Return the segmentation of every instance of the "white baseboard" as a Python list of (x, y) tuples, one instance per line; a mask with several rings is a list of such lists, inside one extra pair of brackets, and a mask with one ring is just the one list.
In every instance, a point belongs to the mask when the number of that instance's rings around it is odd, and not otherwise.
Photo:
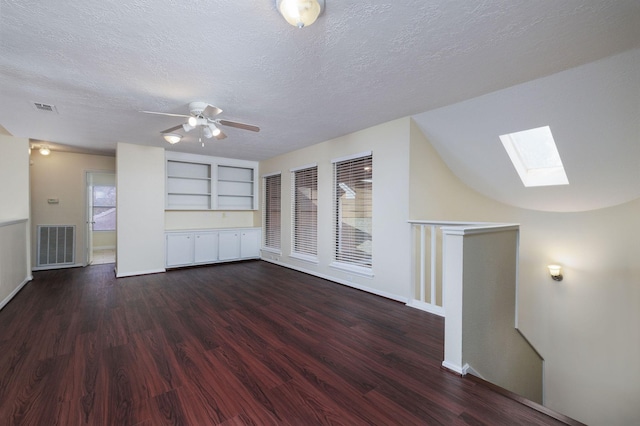
[(445, 317), (445, 311), (443, 307), (438, 306), (423, 302), (416, 300), (410, 300), (407, 302), (407, 306), (421, 310), (443, 317)]
[(2, 309), (5, 305), (9, 303), (14, 296), (30, 281), (33, 280), (33, 276), (29, 275), (24, 279), (22, 283), (15, 288), (5, 299), (0, 302), (0, 309)]
[(401, 302), (406, 304), (408, 302), (408, 298), (406, 298), (369, 287), (337, 278), (329, 275), (327, 275), (286, 263), (275, 260), (262, 257), (261, 260), (291, 269), (311, 275), (331, 281), (340, 284), (363, 291), (393, 300)]
[(116, 273), (116, 278), (120, 278), (134, 276), (153, 274), (166, 272), (166, 268), (160, 268), (162, 269), (157, 269), (141, 271), (137, 271), (124, 273), (119, 273), (118, 274), (117, 269), (114, 269)]
[(469, 364), (465, 364), (462, 366), (450, 363), (445, 360), (445, 361), (442, 362), (442, 366), (447, 369), (462, 376), (466, 375), (469, 368)]

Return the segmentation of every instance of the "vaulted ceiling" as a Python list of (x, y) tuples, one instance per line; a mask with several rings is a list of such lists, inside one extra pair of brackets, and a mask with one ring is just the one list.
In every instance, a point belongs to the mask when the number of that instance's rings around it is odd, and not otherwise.
[[(455, 173), (480, 191), (501, 200), (526, 207), (546, 209), (522, 191), (500, 144), (486, 145), (502, 133), (550, 124), (573, 188), (606, 187), (616, 193), (590, 204), (581, 191), (573, 198), (565, 191), (552, 194), (559, 203), (572, 199), (573, 206), (555, 207), (559, 210), (582, 210), (612, 205), (638, 196), (639, 180), (629, 183), (629, 178), (638, 175), (637, 147), (640, 143), (639, 118), (638, 49), (640, 45), (640, 3), (636, 0), (599, 1), (555, 0), (480, 1), (422, 0), (361, 2), (327, 0), (326, 9), (315, 24), (300, 30), (287, 24), (276, 10), (275, 0), (240, 2), (233, 0), (204, 1), (140, 0), (125, 2), (98, 0), (56, 2), (0, 0), (0, 124), (13, 135), (104, 152), (114, 152), (116, 142), (160, 146), (185, 152), (260, 160), (401, 117), (412, 116)], [(168, 146), (158, 132), (181, 123), (182, 118), (145, 115), (140, 110), (185, 114), (190, 101), (206, 101), (223, 109), (222, 118), (256, 124), (262, 128), (259, 134), (225, 127), (228, 138), (200, 146), (191, 135), (175, 146)], [(45, 113), (34, 108), (34, 102), (54, 105), (58, 113)], [(581, 178), (590, 171), (604, 180)], [(627, 51), (611, 60), (589, 64)], [(604, 189), (591, 197), (601, 199)], [(608, 121), (598, 124), (603, 115)]]

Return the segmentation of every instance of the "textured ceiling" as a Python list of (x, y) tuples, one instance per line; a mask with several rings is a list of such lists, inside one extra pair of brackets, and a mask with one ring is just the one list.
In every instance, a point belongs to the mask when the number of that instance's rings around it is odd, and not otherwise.
[[(207, 101), (225, 110), (220, 117), (259, 125), (260, 134), (225, 127), (228, 138), (201, 146), (190, 138), (169, 149), (227, 157), (260, 160), (404, 116), (419, 114), (640, 47), (640, 3), (636, 0), (598, 1), (557, 0), (413, 1), (327, 1), (325, 12), (314, 25), (300, 30), (287, 24), (276, 10), (274, 0), (243, 2), (235, 0), (200, 1), (142, 0), (123, 2), (108, 0), (61, 1), (0, 0), (0, 123), (13, 135), (113, 153), (116, 142), (166, 146), (158, 131), (181, 123), (182, 119), (141, 114), (139, 109), (186, 114), (189, 101)], [(56, 105), (58, 115), (35, 110), (33, 101)]]

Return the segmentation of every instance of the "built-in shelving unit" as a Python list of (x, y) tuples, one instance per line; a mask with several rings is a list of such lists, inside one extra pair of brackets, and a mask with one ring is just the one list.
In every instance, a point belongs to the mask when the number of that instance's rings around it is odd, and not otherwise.
[(187, 210), (198, 209), (211, 209), (211, 164), (206, 164), (171, 160), (167, 160), (167, 209), (182, 209)]
[(254, 189), (254, 169), (252, 168), (227, 166), (219, 165), (217, 176), (217, 205), (218, 209), (229, 210), (249, 210), (253, 209)]
[(166, 210), (254, 210), (258, 207), (256, 178), (258, 166), (257, 162), (181, 153), (166, 152)]

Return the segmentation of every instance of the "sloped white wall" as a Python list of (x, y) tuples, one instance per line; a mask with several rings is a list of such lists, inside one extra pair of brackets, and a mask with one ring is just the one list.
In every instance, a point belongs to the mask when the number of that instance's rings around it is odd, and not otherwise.
[[(609, 208), (578, 213), (552, 213), (521, 209), (505, 205), (485, 197), (465, 186), (446, 166), (417, 126), (411, 125), (411, 185), (410, 210), (412, 219), (506, 222), (520, 224), (519, 294), (519, 327), (545, 359), (545, 405), (580, 421), (595, 425), (621, 425), (640, 424), (640, 334), (640, 263), (637, 258), (640, 251), (640, 199)], [(545, 266), (551, 263), (563, 264), (565, 279), (561, 282), (552, 281)]]

